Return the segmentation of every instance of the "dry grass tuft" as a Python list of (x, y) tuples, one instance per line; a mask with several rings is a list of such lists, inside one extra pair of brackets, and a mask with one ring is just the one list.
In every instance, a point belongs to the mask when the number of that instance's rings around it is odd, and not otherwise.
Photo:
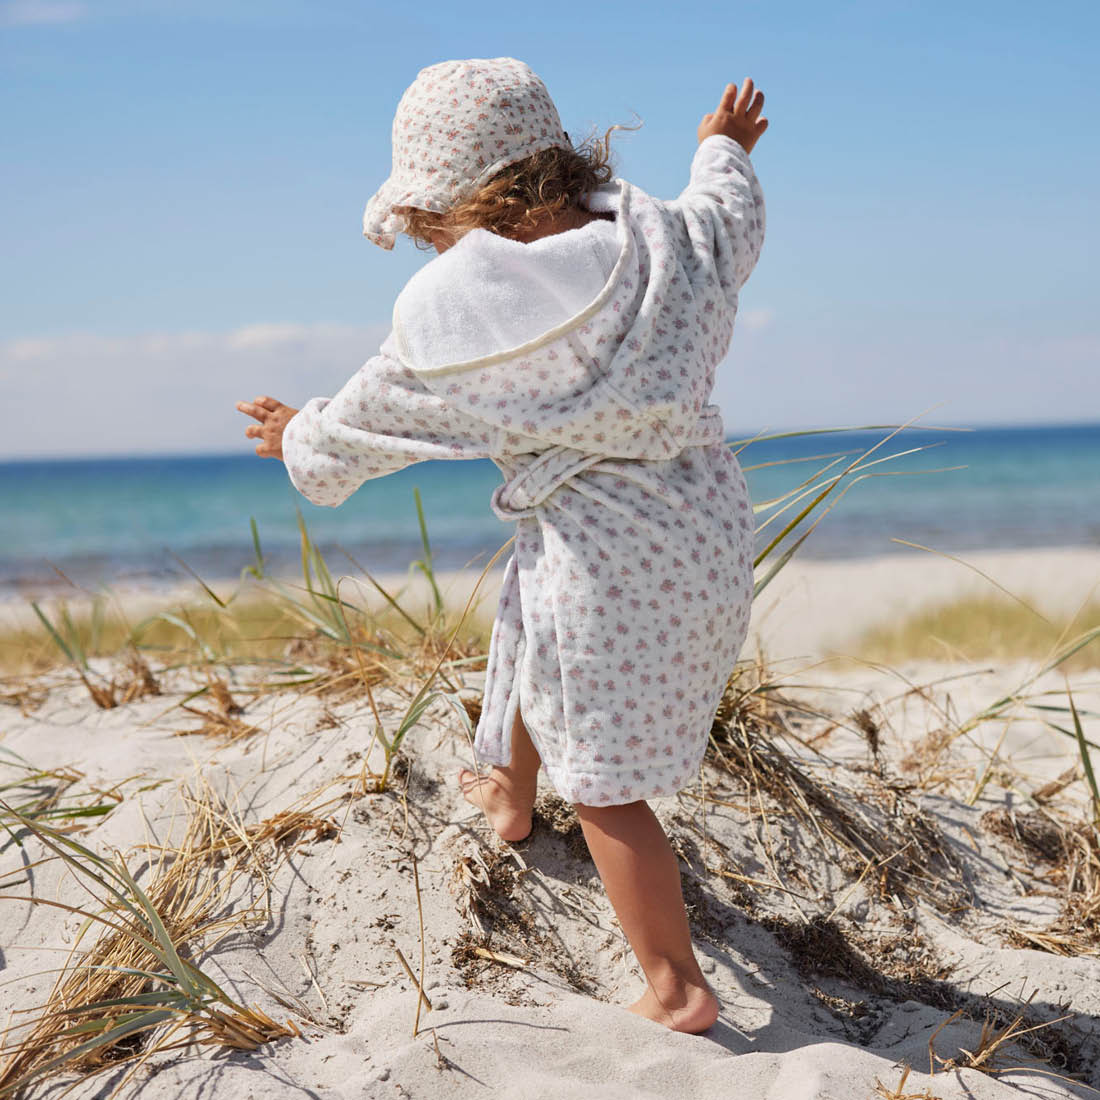
[(721, 771), (738, 781), (767, 832), (769, 813), (788, 814), (822, 842), (822, 850), (847, 872), (857, 868), (861, 878), (881, 900), (898, 896), (921, 897), (945, 911), (955, 911), (971, 902), (960, 865), (932, 818), (922, 812), (907, 796), (910, 785), (868, 771), (863, 776), (862, 791), (846, 787), (826, 777), (813, 777), (805, 764), (779, 747), (783, 739), (805, 744), (799, 734), (804, 708), (781, 695), (756, 669), (735, 671), (718, 708), (707, 757)]
[(980, 1035), (973, 1051), (961, 1047), (954, 1056), (944, 1059), (936, 1053), (934, 1043), (936, 1038), (943, 1029), (966, 1012), (961, 1008), (941, 1023), (928, 1039), (929, 1073), (935, 1075), (937, 1063), (943, 1071), (971, 1069), (991, 1075), (1028, 1070), (1040, 1072), (1067, 1080), (1071, 1079), (1038, 1067), (1034, 1059), (1025, 1064), (1015, 1061), (1010, 1064), (1003, 1064), (1014, 1044), (1018, 1044), (1023, 1037), (1041, 1031), (1069, 1018), (1071, 1013), (1040, 1023), (1029, 1023), (1026, 1013), (1020, 1012), (1006, 1022), (994, 1013), (987, 1013), (982, 1022)]
[(250, 736), (258, 731), (258, 727), (243, 722), (240, 717), (244, 709), (233, 697), (224, 681), (213, 677), (202, 692), (211, 700), (213, 706), (205, 709), (188, 704), (180, 704), (182, 709), (203, 719), (202, 724), (196, 728), (178, 731), (177, 736), (202, 735), (216, 737), (231, 742)]
[(903, 1091), (911, 1071), (911, 1066), (905, 1065), (900, 1079), (896, 1087), (891, 1088), (883, 1084), (880, 1080), (876, 1078), (875, 1085), (876, 1092), (886, 1100), (942, 1100), (927, 1089), (917, 1093), (908, 1093)]
[[(958, 661), (1040, 659), (1054, 651), (1068, 638), (1100, 627), (1100, 601), (1092, 600), (1072, 618), (1053, 621), (1040, 617), (1022, 603), (1002, 597), (976, 596), (957, 600), (939, 607), (923, 610), (906, 619), (873, 628), (858, 641), (852, 651), (882, 664), (895, 664), (914, 659), (928, 659)], [(1063, 666), (1067, 672), (1100, 667), (1100, 639), (1096, 639), (1069, 658)]]
[[(69, 957), (45, 1003), (26, 1022), (18, 1021), (3, 1032), (7, 1044), (0, 1070), (0, 1097), (13, 1095), (38, 1078), (61, 1071), (87, 1075), (124, 1062), (134, 1063), (130, 1072), (152, 1054), (194, 1045), (245, 1050), (300, 1033), (292, 1022), (278, 1023), (257, 1007), (238, 1004), (198, 966), (197, 954), (267, 918), (266, 910), (255, 905), (234, 909), (234, 889), (241, 875), (257, 871), (251, 863), (258, 834), (231, 821), (222, 807), (194, 798), (183, 838), (177, 844), (143, 847), (150, 861), (140, 886), (120, 853), (106, 859), (49, 828), (6, 808), (6, 812), (66, 867), (99, 902), (99, 908), (74, 906), (40, 897), (4, 898), (60, 908), (85, 919)], [(262, 831), (271, 837), (286, 836), (286, 831), (266, 823)], [(88, 945), (83, 942), (95, 928), (101, 933)]]
[(1047, 865), (1042, 877), (1062, 891), (1062, 911), (1047, 928), (1039, 929), (1013, 924), (1003, 929), (1006, 940), (1013, 946), (1026, 947), (1064, 956), (1100, 955), (1100, 828), (1095, 821), (1072, 821), (1044, 813), (1011, 814), (1006, 811), (992, 811), (981, 819), (989, 830), (1008, 840), (1025, 858), (1025, 872), (1035, 874), (1034, 863), (1039, 859)]

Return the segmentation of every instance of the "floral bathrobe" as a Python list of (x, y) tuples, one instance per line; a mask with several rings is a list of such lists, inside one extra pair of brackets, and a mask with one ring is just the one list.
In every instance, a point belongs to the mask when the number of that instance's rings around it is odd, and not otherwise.
[(425, 459), (492, 458), (505, 478), (491, 500), (497, 515), (518, 525), (490, 641), (484, 703), (474, 742), (479, 763), (509, 763), (513, 720), (519, 710), (555, 789), (569, 801), (601, 806), (672, 794), (696, 778), (717, 704), (746, 636), (752, 592), (752, 520), (747, 489), (737, 460), (725, 444), (721, 415), (709, 401), (717, 365), (728, 352), (739, 290), (756, 263), (764, 233), (764, 201), (747, 155), (734, 140), (716, 134), (698, 145), (686, 190), (674, 201), (659, 201), (621, 179), (588, 194), (588, 208), (615, 216), (526, 244), (475, 229), (413, 276), (396, 301), (391, 335), (333, 399), (312, 399), (288, 424), (282, 446), (293, 484), (315, 504), (339, 505), (363, 482)]

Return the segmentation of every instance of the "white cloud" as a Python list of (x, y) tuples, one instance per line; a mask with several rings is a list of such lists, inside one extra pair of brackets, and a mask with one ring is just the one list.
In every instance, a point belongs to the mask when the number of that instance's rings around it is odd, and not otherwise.
[(86, 13), (86, 4), (73, 0), (8, 0), (0, 5), (0, 26), (56, 25), (72, 23), (83, 18)]
[[(330, 324), (258, 323), (223, 332), (179, 331), (119, 337), (80, 333), (53, 338), (25, 338), (0, 345), (0, 457), (242, 451), (255, 446), (242, 435), (249, 420), (234, 409), (234, 402), (267, 393), (296, 406), (315, 395), (332, 395), (379, 347), (390, 325), (353, 326)], [(995, 338), (934, 325), (893, 335), (870, 329), (859, 314), (826, 322), (813, 318), (770, 324), (771, 311), (760, 309), (755, 333), (741, 316), (728, 360), (720, 366), (713, 399), (721, 405), (729, 431), (871, 422), (899, 422), (942, 402), (926, 420), (947, 423), (1066, 421), (1097, 416), (1096, 382), (1100, 337), (1089, 333)]]
[(757, 331), (769, 327), (775, 319), (775, 311), (768, 308), (755, 308), (738, 312), (736, 323), (742, 330)]
[(266, 393), (297, 406), (312, 396), (333, 394), (379, 347), (390, 326), (256, 324), (224, 332), (184, 331), (121, 337), (76, 333), (55, 338), (15, 340), (0, 346), (0, 457), (61, 455), (227, 451), (255, 446), (242, 436), (248, 421), (233, 404)]

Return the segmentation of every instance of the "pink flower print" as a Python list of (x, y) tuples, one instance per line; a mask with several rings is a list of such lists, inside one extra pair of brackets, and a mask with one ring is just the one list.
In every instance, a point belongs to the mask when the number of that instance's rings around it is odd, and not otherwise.
[(629, 748), (634, 749), (638, 747), (642, 744), (642, 740), (638, 735), (634, 734), (627, 738), (626, 745)]
[(613, 754), (610, 759), (613, 764), (617, 765), (621, 765), (623, 762), (623, 757), (619, 754)]
[[(619, 673), (625, 676), (629, 675), (634, 671), (635, 667), (632, 661), (626, 659), (619, 665)], [(644, 676), (642, 681), (645, 682)]]

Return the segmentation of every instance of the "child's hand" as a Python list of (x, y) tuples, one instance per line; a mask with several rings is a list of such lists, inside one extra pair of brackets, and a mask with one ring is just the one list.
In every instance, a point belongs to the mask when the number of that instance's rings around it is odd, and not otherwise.
[(255, 449), (258, 456), (282, 459), (282, 438), (285, 427), (298, 410), (290, 407), (268, 396), (259, 396), (252, 403), (238, 402), (235, 408), (259, 421), (259, 425), (251, 425), (246, 428), (245, 435), (249, 438), (257, 438), (261, 440)]
[(768, 121), (760, 117), (764, 102), (763, 92), (755, 91), (752, 79), (746, 77), (739, 92), (736, 84), (728, 84), (715, 112), (706, 114), (698, 127), (698, 139), (700, 143), (708, 136), (722, 134), (736, 140), (749, 154), (768, 125)]

